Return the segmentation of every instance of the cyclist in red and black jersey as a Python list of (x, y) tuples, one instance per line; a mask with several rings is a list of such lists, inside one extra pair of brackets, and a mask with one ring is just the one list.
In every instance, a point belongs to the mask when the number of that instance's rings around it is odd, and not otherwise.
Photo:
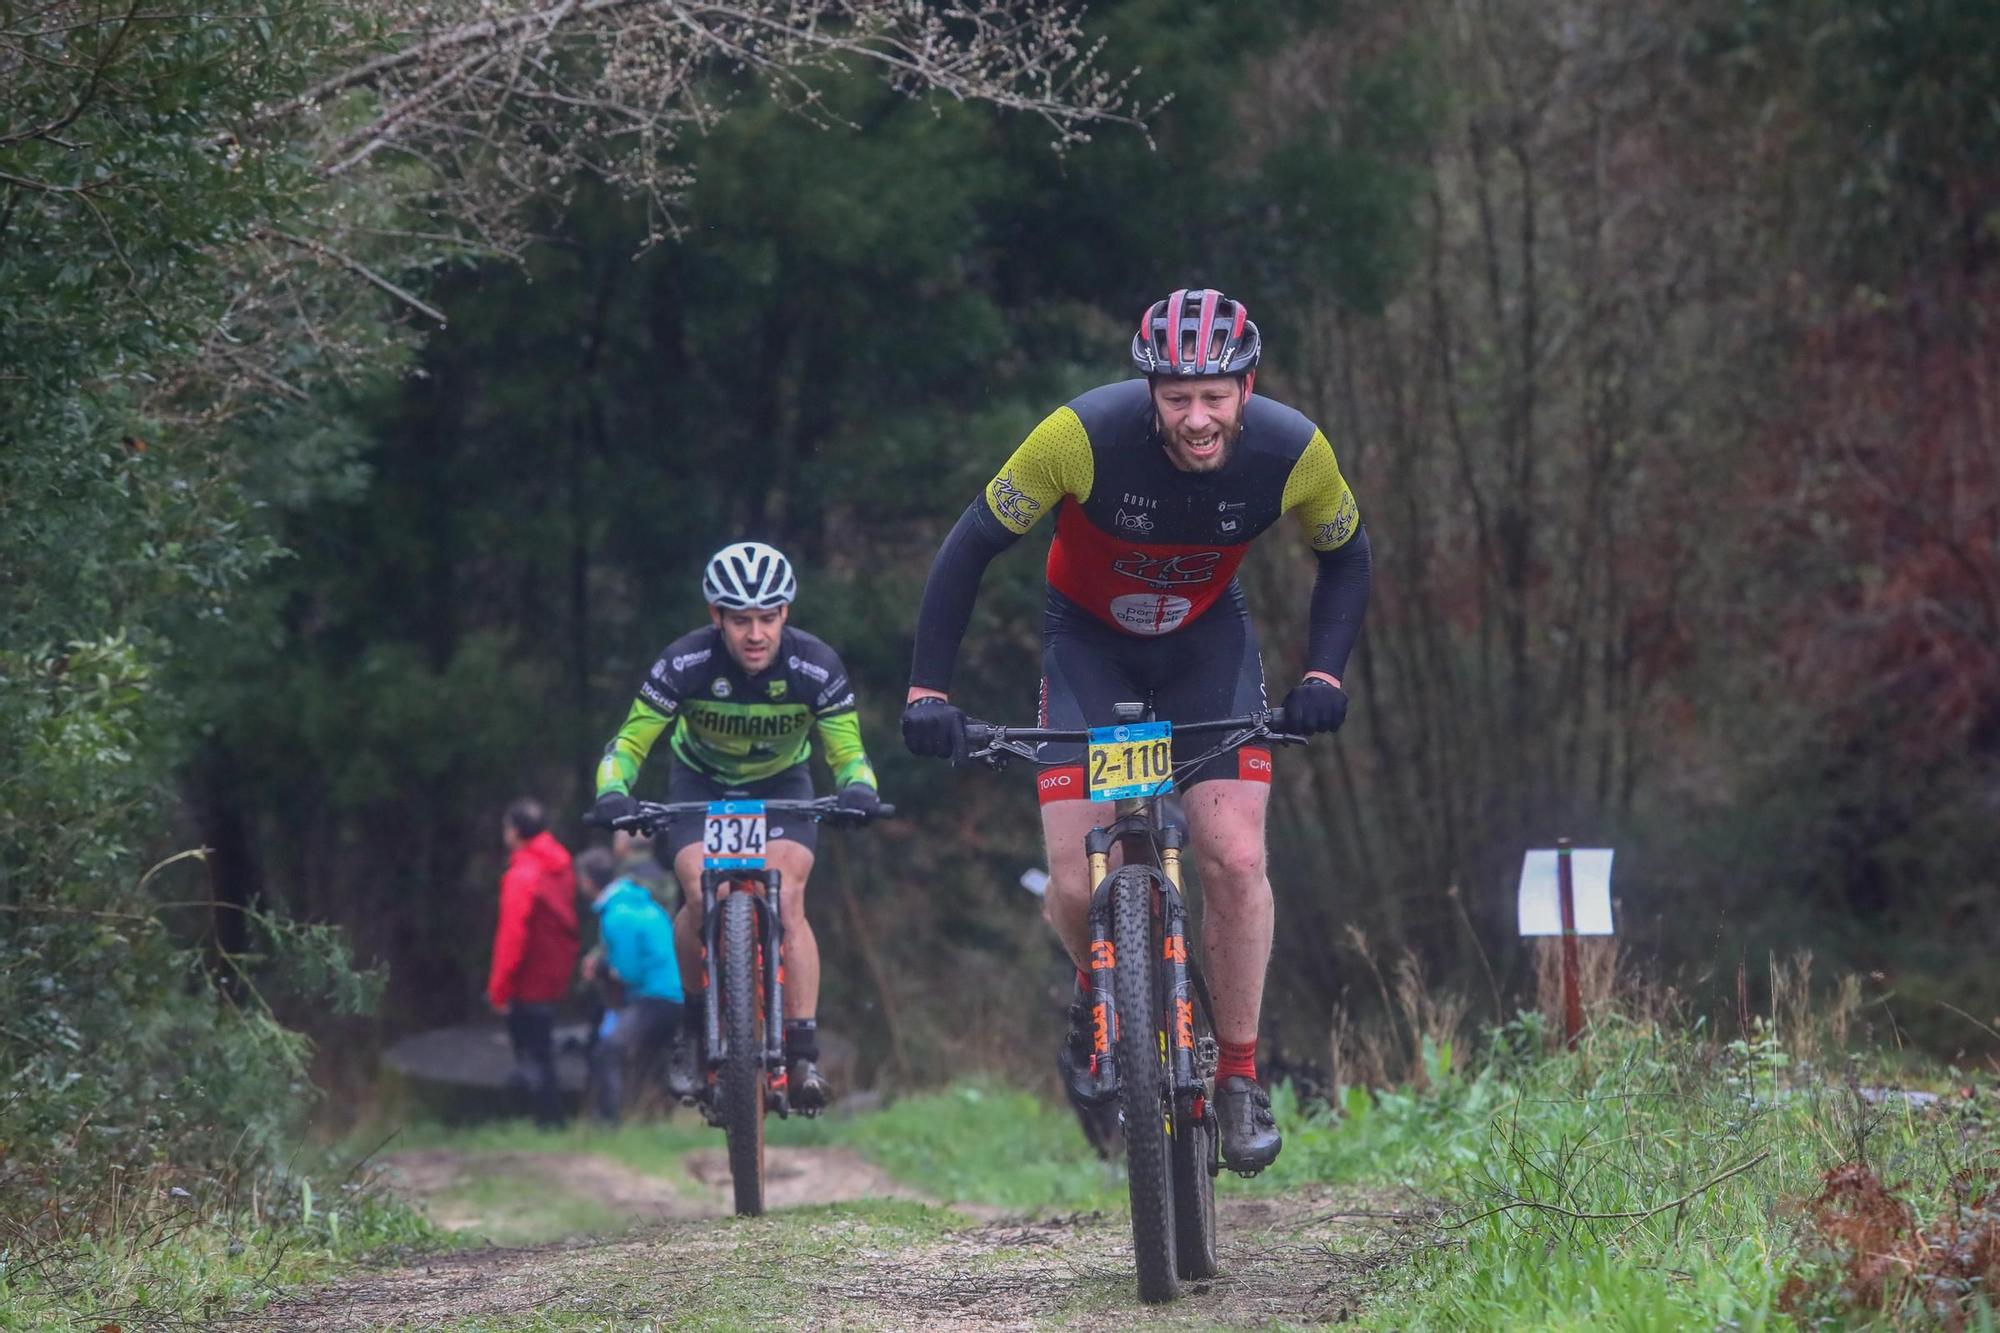
[[(933, 562), (921, 607), (903, 734), (915, 754), (956, 758), (965, 752), (964, 714), (948, 701), (953, 667), (986, 564), (1052, 510), (1057, 528), (1049, 553), (1040, 715), (1043, 726), (1069, 728), (1109, 724), (1114, 702), (1151, 698), (1160, 716), (1184, 723), (1238, 715), (1266, 705), (1262, 664), (1236, 571), (1252, 539), (1290, 513), (1318, 559), (1303, 675), (1283, 700), (1289, 729), (1305, 733), (1337, 730), (1349, 706), (1341, 678), (1367, 603), (1371, 570), (1367, 535), (1326, 436), (1301, 413), (1252, 392), (1262, 339), (1243, 306), (1213, 290), (1183, 289), (1154, 304), (1143, 317), (1130, 354), (1141, 377), (1092, 389), (1040, 422), (959, 520)], [(1253, 1062), (1275, 912), (1265, 862), (1264, 825), (1273, 760), (1267, 748), (1245, 746), (1179, 778), (1204, 891), (1205, 958), (1221, 1050), (1217, 1102), (1225, 1158), (1234, 1170), (1256, 1171), (1274, 1160), (1282, 1144)], [(1075, 848), (1091, 825), (1110, 822), (1112, 806), (1087, 802), (1080, 763), (1043, 769), (1039, 782), (1051, 874), (1044, 911), (1078, 966), (1079, 993), (1062, 1062), (1071, 1092), (1085, 1096), (1089, 883)]]

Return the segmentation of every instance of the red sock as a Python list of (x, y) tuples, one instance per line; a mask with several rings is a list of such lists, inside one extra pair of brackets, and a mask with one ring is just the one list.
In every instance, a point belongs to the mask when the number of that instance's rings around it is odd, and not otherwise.
[(1217, 1081), (1234, 1076), (1241, 1076), (1256, 1080), (1257, 1076), (1255, 1065), (1256, 1040), (1238, 1043), (1219, 1039), (1220, 1054), (1216, 1072)]

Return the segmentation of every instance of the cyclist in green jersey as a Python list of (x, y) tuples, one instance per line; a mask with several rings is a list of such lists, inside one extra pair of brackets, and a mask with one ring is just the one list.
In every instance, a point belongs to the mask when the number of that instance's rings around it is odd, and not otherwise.
[[(715, 554), (702, 577), (711, 623), (672, 642), (654, 664), (598, 768), (592, 822), (607, 823), (637, 811), (631, 788), (645, 758), (662, 735), (669, 735), (668, 803), (733, 799), (810, 799), (814, 796), (807, 760), (817, 731), (843, 807), (872, 815), (880, 805), (875, 776), (862, 744), (853, 687), (837, 653), (822, 640), (787, 623), (797, 584), (791, 565), (779, 551), (760, 542), (739, 542)], [(805, 888), (815, 857), (817, 824), (803, 820), (768, 829), (766, 862), (782, 874), (785, 1043), (793, 1103), (804, 1110), (824, 1106), (830, 1090), (817, 1065), (818, 947), (805, 913)], [(675, 919), (677, 947), (690, 1015), (704, 1001), (701, 932), (702, 820), (689, 817), (674, 820), (655, 845), (681, 884), (684, 902)], [(669, 1080), (678, 1094), (691, 1093), (689, 1061), (681, 1060)]]

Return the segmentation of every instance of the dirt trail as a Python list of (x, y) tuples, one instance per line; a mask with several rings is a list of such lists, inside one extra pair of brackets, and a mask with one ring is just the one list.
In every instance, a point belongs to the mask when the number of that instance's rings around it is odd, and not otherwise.
[[(620, 1220), (639, 1221), (725, 1217), (733, 1211), (726, 1152), (720, 1147), (689, 1152), (682, 1156), (683, 1179), (647, 1175), (597, 1153), (498, 1151), (470, 1152), (449, 1148), (415, 1150), (386, 1155), (381, 1162), (387, 1182), (424, 1204), (435, 1222), (451, 1230), (479, 1232), (491, 1230), (500, 1206), (461, 1197), (466, 1187), (481, 1178), (504, 1177), (548, 1193), (589, 1201)], [(855, 1153), (845, 1148), (793, 1148), (772, 1146), (767, 1151), (767, 1202), (776, 1209), (870, 1198), (921, 1198)]]
[[(1320, 1190), (1267, 1198), (1222, 1201), (1223, 1277), (1194, 1287), (1173, 1307), (1140, 1307), (1135, 1298), (1127, 1220), (1120, 1214), (980, 1220), (913, 1200), (859, 1158), (838, 1149), (772, 1150), (784, 1153), (792, 1191), (843, 1190), (854, 1202), (775, 1211), (763, 1219), (708, 1218), (727, 1179), (721, 1164), (692, 1163), (703, 1183), (698, 1196), (631, 1196), (669, 1218), (615, 1237), (524, 1248), (450, 1252), (295, 1295), (227, 1323), (232, 1328), (326, 1330), (466, 1328), (731, 1328), (758, 1325), (818, 1329), (1025, 1329), (1100, 1326), (1108, 1315), (1122, 1328), (1251, 1327), (1337, 1322), (1355, 1310), (1370, 1277), (1399, 1246), (1388, 1232), (1397, 1202), (1352, 1191)], [(553, 1154), (535, 1168), (601, 1186), (605, 1159)], [(405, 1154), (411, 1180), (451, 1167), (433, 1154)]]

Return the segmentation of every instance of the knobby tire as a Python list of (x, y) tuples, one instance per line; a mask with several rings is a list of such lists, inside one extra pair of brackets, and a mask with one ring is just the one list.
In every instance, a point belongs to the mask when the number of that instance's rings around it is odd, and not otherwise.
[(737, 1216), (761, 1216), (765, 1203), (764, 1118), (765, 1114), (764, 1027), (761, 1014), (762, 972), (758, 965), (758, 905), (749, 893), (739, 889), (724, 897), (720, 906), (722, 1032), (726, 1053), (719, 1076), (719, 1103), (725, 1131)]
[(1115, 950), (1114, 988), (1118, 1014), (1117, 1057), (1139, 1296), (1146, 1302), (1168, 1302), (1178, 1295), (1170, 1104), (1162, 1058), (1162, 1024), (1155, 960), (1162, 948), (1152, 912), (1153, 884), (1141, 868), (1129, 867), (1118, 872), (1111, 892)]

